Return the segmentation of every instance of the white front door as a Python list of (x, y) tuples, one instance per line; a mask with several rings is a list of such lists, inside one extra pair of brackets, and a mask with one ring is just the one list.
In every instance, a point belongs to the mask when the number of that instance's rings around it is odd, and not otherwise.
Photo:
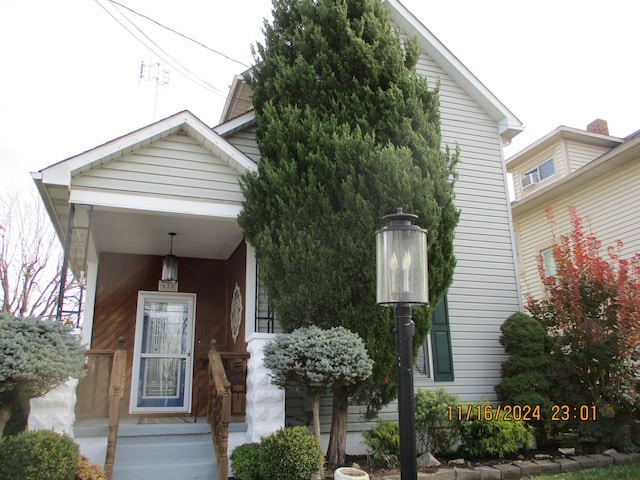
[(137, 312), (130, 409), (131, 413), (178, 413), (189, 412), (191, 407), (191, 383), (193, 362), (192, 357), (196, 294), (185, 293), (139, 292)]

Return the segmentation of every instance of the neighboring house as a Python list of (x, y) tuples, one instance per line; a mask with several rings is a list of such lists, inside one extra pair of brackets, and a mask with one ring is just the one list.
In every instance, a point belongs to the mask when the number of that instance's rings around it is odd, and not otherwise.
[[(256, 126), (248, 87), (239, 76), (233, 83), (219, 127), (210, 128), (189, 112), (182, 112), (32, 174), (62, 243), (67, 245), (69, 263), (78, 278), (86, 278), (83, 341), (95, 351), (115, 349), (121, 337), (128, 352), (120, 428), (148, 417), (206, 414), (207, 393), (200, 382), (207, 371), (206, 349), (212, 338), (226, 359), (248, 359), (245, 382), (237, 380), (236, 430), (231, 439), (234, 444), (254, 441), (294, 420), (304, 405), (295, 405), (285, 413), (285, 393), (272, 386), (262, 363), (262, 348), (279, 331), (261, 288), (253, 249), (244, 240), (236, 219), (243, 202), (237, 179), (245, 171), (255, 171), (260, 156), (255, 137)], [(434, 314), (434, 327), (416, 367), (415, 387), (445, 387), (464, 401), (495, 400), (494, 386), (499, 382), (504, 353), (498, 341), (500, 325), (511, 313), (522, 310), (517, 282), (511, 216), (502, 146), (522, 130), (521, 122), (397, 0), (385, 0), (393, 22), (406, 36), (417, 37), (422, 53), (417, 67), (433, 87), (440, 84), (442, 145), (461, 148), (455, 204), (462, 210), (455, 238), (456, 270), (447, 297)], [(177, 291), (159, 291), (163, 258), (170, 250), (170, 232), (175, 232), (172, 250), (179, 262)], [(367, 427), (355, 406), (349, 418), (349, 452), (361, 452), (360, 431)], [(78, 397), (78, 404), (88, 409), (84, 392)], [(382, 414), (392, 416), (393, 405)], [(116, 468), (124, 451), (118, 450)]]
[(543, 286), (539, 277), (537, 259), (542, 256), (545, 270), (552, 273), (554, 266), (551, 254), (552, 236), (546, 213), (547, 207), (551, 206), (556, 222), (554, 230), (559, 236), (570, 232), (568, 206), (576, 207), (578, 215), (587, 219), (585, 226), (602, 242), (604, 256), (608, 246), (613, 246), (620, 239), (624, 245), (621, 255), (627, 258), (640, 250), (640, 148), (640, 131), (623, 138), (609, 136), (607, 122), (596, 119), (584, 130), (561, 126), (507, 160), (507, 169), (513, 176), (515, 200), (512, 204), (512, 214), (517, 242), (520, 267), (520, 284), (523, 295), (528, 293), (538, 298), (543, 294)]

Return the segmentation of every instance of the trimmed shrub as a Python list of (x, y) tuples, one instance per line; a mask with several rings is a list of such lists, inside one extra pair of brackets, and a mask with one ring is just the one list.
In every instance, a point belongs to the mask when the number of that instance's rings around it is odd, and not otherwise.
[(234, 474), (234, 478), (237, 480), (257, 480), (260, 478), (261, 468), (261, 444), (257, 443), (248, 443), (237, 446), (230, 456), (231, 464)]
[(88, 458), (84, 456), (80, 456), (77, 467), (75, 476), (75, 480), (106, 480), (106, 475), (103, 469), (99, 466), (90, 462)]
[(457, 418), (448, 418), (447, 407), (453, 407), (460, 403), (458, 396), (447, 392), (444, 388), (439, 388), (431, 391), (419, 389), (415, 396), (415, 423), (417, 446), (423, 453), (427, 451), (433, 453), (447, 453), (460, 438), (459, 427)]
[[(29, 399), (42, 396), (71, 377), (80, 378), (85, 374), (84, 361), (84, 350), (78, 337), (71, 334), (71, 327), (53, 321), (30, 318), (15, 318), (5, 313), (0, 313), (0, 417), (8, 417), (10, 413), (18, 415), (10, 429), (12, 433), (26, 426)], [(0, 420), (0, 438), (5, 430), (5, 422)]]
[(502, 458), (530, 445), (533, 439), (533, 428), (520, 420), (504, 420), (504, 412), (500, 411), (498, 417), (490, 420), (475, 417), (469, 420), (460, 421), (461, 436), (465, 450), (474, 457), (485, 457), (490, 456)]
[(399, 462), (400, 450), (400, 442), (399, 427), (395, 422), (387, 421), (378, 421), (377, 426), (370, 430), (362, 432), (363, 438), (363, 442), (370, 452), (373, 462), (378, 466), (386, 468), (393, 468), (397, 466)]
[(15, 436), (3, 438), (0, 444), (0, 470), (4, 478), (25, 480), (29, 479), (46, 480), (75, 480), (79, 456), (79, 446), (67, 435), (61, 435), (49, 430), (39, 430), (35, 431), (25, 431)]
[(509, 357), (502, 365), (502, 379), (495, 389), (499, 400), (505, 404), (535, 407), (540, 405), (541, 419), (531, 422), (540, 437), (546, 437), (551, 429), (550, 418), (545, 418), (547, 413), (551, 411), (551, 404), (550, 395), (553, 385), (550, 359), (551, 341), (544, 328), (538, 321), (523, 313), (514, 313), (502, 324), (500, 341)]
[(320, 444), (313, 434), (306, 427), (299, 426), (279, 430), (271, 435), (263, 438), (260, 446), (261, 478), (265, 480), (308, 480), (312, 474), (322, 473), (324, 464), (324, 457)]

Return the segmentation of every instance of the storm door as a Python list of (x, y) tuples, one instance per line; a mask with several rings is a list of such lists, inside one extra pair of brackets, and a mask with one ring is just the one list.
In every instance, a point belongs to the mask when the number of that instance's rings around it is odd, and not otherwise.
[(191, 392), (193, 335), (195, 314), (195, 294), (183, 293), (139, 292), (138, 301), (130, 409), (132, 413), (174, 413), (189, 412), (191, 405)]

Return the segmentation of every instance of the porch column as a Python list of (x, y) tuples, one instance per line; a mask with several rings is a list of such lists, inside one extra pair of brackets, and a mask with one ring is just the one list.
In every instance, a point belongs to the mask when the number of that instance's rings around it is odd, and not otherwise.
[(98, 261), (97, 258), (94, 260), (88, 260), (87, 265), (85, 294), (85, 298), (83, 314), (83, 319), (81, 329), (81, 344), (90, 350), (91, 344), (96, 289), (97, 285)]
[(262, 436), (268, 435), (285, 426), (285, 391), (272, 384), (263, 360), (264, 356), (263, 351), (264, 346), (274, 338), (275, 334), (266, 334), (254, 333), (247, 339), (247, 347), (250, 357), (248, 365), (246, 407), (247, 438), (248, 442), (259, 442)]

